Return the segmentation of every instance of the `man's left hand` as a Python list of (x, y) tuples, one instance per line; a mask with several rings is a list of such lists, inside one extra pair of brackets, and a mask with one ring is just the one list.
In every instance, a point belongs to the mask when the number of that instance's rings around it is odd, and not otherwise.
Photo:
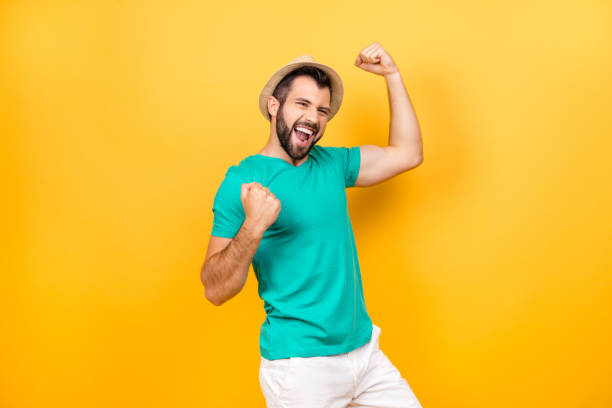
[(379, 75), (388, 75), (399, 71), (393, 60), (378, 42), (374, 42), (359, 53), (354, 63), (355, 65), (364, 70)]

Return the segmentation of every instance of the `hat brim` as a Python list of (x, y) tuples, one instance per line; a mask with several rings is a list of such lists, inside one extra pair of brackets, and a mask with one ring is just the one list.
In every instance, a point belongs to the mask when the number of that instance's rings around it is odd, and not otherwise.
[(268, 98), (271, 96), (279, 82), (290, 72), (298, 68), (305, 66), (314, 66), (326, 72), (330, 78), (331, 86), (331, 91), (330, 112), (328, 116), (327, 121), (331, 120), (339, 110), (343, 96), (343, 85), (340, 77), (335, 70), (326, 65), (315, 62), (304, 61), (288, 64), (275, 72), (265, 85), (259, 96), (259, 107), (261, 112), (266, 119), (270, 121), (267, 105)]

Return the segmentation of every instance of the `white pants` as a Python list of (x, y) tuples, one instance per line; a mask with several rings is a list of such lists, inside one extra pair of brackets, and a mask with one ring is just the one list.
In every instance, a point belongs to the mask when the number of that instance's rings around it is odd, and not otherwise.
[(372, 339), (362, 346), (347, 353), (328, 356), (306, 357), (295, 357), (271, 360), (261, 357), (259, 377), (261, 387), (268, 408), (300, 407), (307, 408), (343, 408), (347, 407), (422, 408), (419, 402), (408, 384), (379, 347), (380, 327), (373, 325)]

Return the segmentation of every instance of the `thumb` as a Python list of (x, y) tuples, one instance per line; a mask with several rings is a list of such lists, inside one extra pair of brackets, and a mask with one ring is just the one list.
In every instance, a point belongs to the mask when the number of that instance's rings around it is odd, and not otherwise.
[(241, 200), (244, 202), (247, 196), (247, 194), (249, 190), (252, 183), (243, 183), (241, 186)]

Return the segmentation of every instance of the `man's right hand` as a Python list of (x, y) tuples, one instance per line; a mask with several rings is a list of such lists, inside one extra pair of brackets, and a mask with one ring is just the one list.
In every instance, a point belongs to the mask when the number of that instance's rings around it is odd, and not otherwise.
[(245, 214), (245, 224), (256, 233), (262, 235), (276, 220), (280, 212), (281, 205), (280, 201), (275, 196), (268, 188), (256, 182), (241, 184), (241, 199)]

